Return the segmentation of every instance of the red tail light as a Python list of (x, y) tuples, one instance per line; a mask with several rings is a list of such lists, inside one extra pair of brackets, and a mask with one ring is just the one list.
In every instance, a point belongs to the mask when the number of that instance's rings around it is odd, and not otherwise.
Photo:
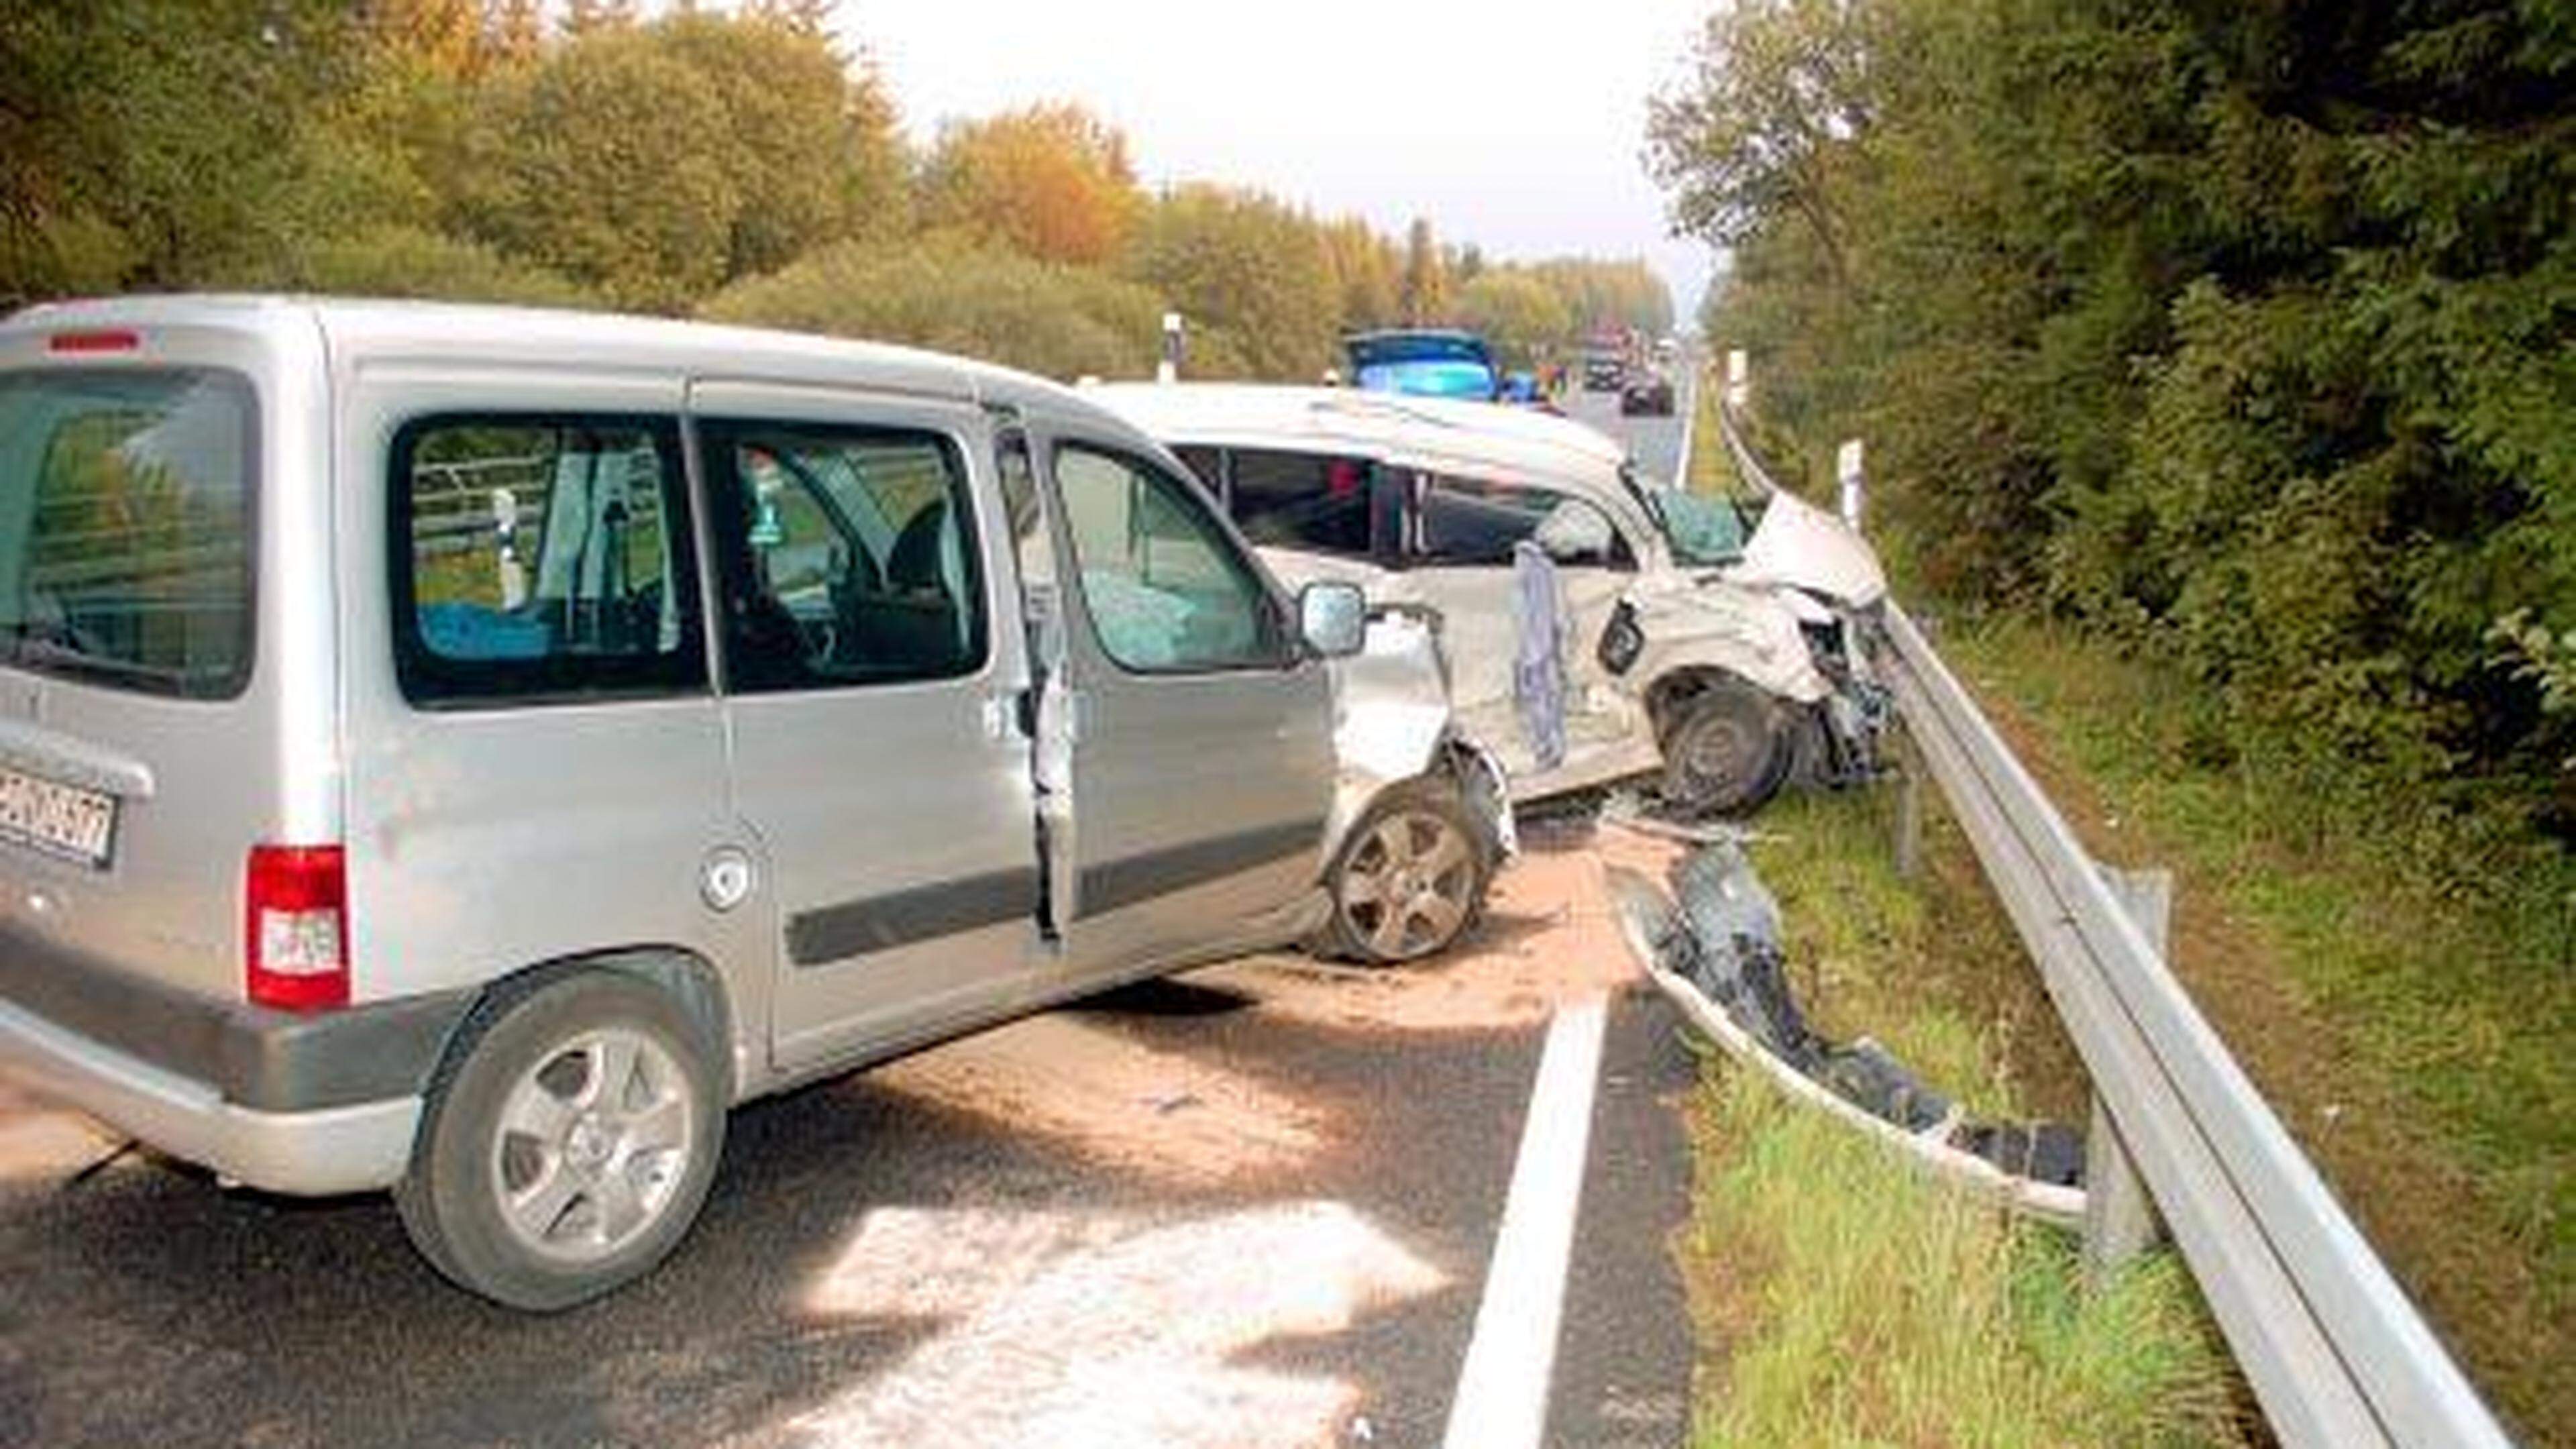
[(251, 849), (247, 868), (245, 954), (248, 998), (257, 1004), (294, 1010), (310, 1010), (344, 1006), (349, 999), (345, 866), (342, 846), (256, 846)]
[(53, 333), (49, 338), (48, 347), (50, 352), (81, 354), (138, 350), (140, 343), (139, 335), (131, 329), (96, 329)]

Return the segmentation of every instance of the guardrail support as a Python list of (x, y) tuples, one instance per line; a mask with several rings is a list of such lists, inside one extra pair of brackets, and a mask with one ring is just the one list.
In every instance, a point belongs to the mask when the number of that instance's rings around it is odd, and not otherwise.
[[(2083, 1229), (2082, 1257), (2087, 1284), (2099, 1290), (2123, 1265), (2163, 1240), (2165, 1233), (2146, 1185), (2099, 1092), (2092, 1097), (2086, 1144), (2086, 1208)], [(2096, 863), (2096, 868), (2118, 901), (2160, 957), (2167, 957), (2173, 884), (2172, 872), (2161, 869), (2124, 870)]]
[(1896, 736), (1902, 741), (1897, 750), (1898, 787), (1896, 796), (1893, 847), (1894, 867), (1899, 879), (1912, 879), (1920, 872), (1922, 841), (1922, 791), (1925, 762), (1911, 735), (1900, 728)]

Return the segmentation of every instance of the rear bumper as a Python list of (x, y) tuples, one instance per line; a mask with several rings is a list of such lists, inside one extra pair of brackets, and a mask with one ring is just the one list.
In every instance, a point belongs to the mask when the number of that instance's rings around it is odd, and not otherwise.
[(325, 1195), (389, 1187), (405, 1171), (423, 1104), (419, 1094), (307, 1111), (269, 1112), (228, 1102), (214, 1088), (60, 1027), (9, 1002), (0, 1001), (0, 1073), (81, 1108), (153, 1147), (254, 1186), (296, 1195)]
[(95, 1115), (156, 1148), (262, 1188), (309, 1196), (372, 1189), (395, 1182), (406, 1166), (426, 1086), (474, 993), (446, 992), (307, 1015), (200, 997), (96, 962), (22, 930), (0, 927), (0, 1071)]

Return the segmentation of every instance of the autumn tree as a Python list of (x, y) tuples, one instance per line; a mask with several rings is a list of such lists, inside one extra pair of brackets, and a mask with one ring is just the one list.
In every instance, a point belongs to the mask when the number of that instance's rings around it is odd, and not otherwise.
[(1484, 268), (1458, 289), (1456, 309), (1459, 322), (1483, 335), (1507, 367), (1533, 368), (1547, 351), (1571, 342), (1576, 331), (1572, 312), (1555, 290), (1526, 268)]
[(1416, 216), (1408, 229), (1403, 265), (1400, 301), (1401, 316), (1407, 325), (1424, 326), (1445, 320), (1448, 310), (1448, 277), (1429, 219)]
[(1344, 216), (1322, 227), (1320, 235), (1327, 267), (1338, 295), (1337, 321), (1343, 330), (1365, 330), (1393, 326), (1401, 316), (1402, 259), (1393, 244), (1359, 216)]
[(939, 234), (898, 243), (836, 243), (769, 276), (742, 281), (707, 300), (701, 314), (714, 319), (918, 345), (983, 358), (1070, 381), (1084, 374), (1133, 378), (1152, 368), (1164, 302), (1152, 290), (1095, 269), (1046, 262), (955, 234)]
[(945, 127), (928, 161), (922, 183), (922, 211), (927, 223), (999, 242), (1032, 257), (1057, 262), (1100, 265), (1121, 255), (1141, 204), (1123, 135), (1078, 105), (1041, 104), (976, 121), (953, 123)]
[(1310, 218), (1262, 192), (1193, 183), (1158, 198), (1147, 212), (1129, 268), (1132, 276), (1159, 291), (1198, 328), (1219, 334), (1225, 347), (1256, 377), (1272, 380), (1313, 381), (1333, 359), (1339, 298), (1320, 229)]
[(263, 254), (274, 234), (268, 203), (286, 179), (299, 118), (344, 75), (357, 35), (342, 6), (323, 0), (99, 0), (93, 4), (0, 6), (0, 212), (0, 305), (63, 292), (199, 285)]

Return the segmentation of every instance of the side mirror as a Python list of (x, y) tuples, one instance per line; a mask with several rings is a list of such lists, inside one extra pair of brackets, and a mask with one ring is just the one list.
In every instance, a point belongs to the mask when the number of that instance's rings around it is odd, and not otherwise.
[(1306, 647), (1323, 658), (1347, 657), (1359, 653), (1365, 644), (1366, 604), (1362, 590), (1352, 583), (1336, 581), (1320, 581), (1307, 584), (1298, 593), (1299, 632)]

